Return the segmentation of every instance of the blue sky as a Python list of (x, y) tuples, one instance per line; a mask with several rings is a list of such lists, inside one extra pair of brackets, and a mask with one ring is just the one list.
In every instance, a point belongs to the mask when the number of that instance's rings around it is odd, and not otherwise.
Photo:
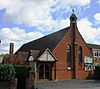
[(0, 38), (1, 42), (0, 47), (0, 54), (3, 53), (8, 53), (9, 51), (9, 43), (12, 42), (15, 44), (14, 51), (16, 51), (19, 47), (23, 45), (23, 44), (36, 39), (42, 37), (46, 35), (54, 32), (69, 26), (70, 24), (69, 18), (72, 13), (72, 9), (74, 8), (75, 9), (75, 13), (78, 18), (77, 24), (78, 28), (78, 29), (87, 43), (98, 44), (100, 45), (100, 4), (100, 0), (0, 0)]

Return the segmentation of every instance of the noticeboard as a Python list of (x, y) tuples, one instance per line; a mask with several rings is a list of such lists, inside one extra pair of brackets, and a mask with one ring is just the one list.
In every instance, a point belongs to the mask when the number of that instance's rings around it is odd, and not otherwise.
[(93, 61), (91, 56), (84, 56), (84, 67), (85, 71), (91, 71), (93, 68)]

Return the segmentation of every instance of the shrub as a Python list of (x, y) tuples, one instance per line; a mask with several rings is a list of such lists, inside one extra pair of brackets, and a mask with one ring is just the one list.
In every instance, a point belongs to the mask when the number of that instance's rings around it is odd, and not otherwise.
[(15, 69), (13, 66), (14, 65), (8, 64), (0, 64), (0, 80), (10, 80), (14, 78), (16, 74)]
[(30, 67), (27, 65), (14, 65), (15, 70), (16, 72), (16, 76), (17, 78), (22, 77), (27, 78), (29, 74)]

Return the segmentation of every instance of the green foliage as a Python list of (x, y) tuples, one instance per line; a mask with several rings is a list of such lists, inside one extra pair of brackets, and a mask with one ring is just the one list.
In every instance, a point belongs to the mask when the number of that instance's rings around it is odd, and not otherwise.
[(0, 80), (10, 80), (15, 77), (19, 78), (24, 77), (22, 78), (27, 78), (29, 74), (30, 67), (26, 65), (18, 65), (4, 64), (0, 64)]
[(5, 54), (4, 57), (9, 58), (10, 55), (9, 54)]
[(30, 67), (27, 65), (14, 65), (15, 70), (16, 72), (16, 76), (17, 78), (22, 77), (27, 78), (29, 74)]
[(15, 69), (13, 66), (14, 65), (8, 64), (0, 64), (0, 80), (10, 80), (15, 77), (16, 74)]
[(3, 57), (5, 55), (1, 54), (0, 53), (0, 57)]
[(8, 58), (9, 56), (9, 54), (0, 54), (0, 57), (4, 57), (4, 56)]

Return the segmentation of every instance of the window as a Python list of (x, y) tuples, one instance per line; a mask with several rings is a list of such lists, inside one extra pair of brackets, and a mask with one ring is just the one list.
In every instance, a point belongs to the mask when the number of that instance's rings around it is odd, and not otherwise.
[(99, 56), (97, 51), (97, 58)]
[(100, 56), (100, 51), (99, 53), (99, 58)]
[(68, 66), (71, 66), (71, 48), (69, 44), (67, 47), (67, 62)]
[(100, 52), (94, 51), (94, 57), (100, 57)]
[(94, 52), (94, 57), (97, 57), (97, 52)]
[(78, 49), (78, 56), (79, 64), (82, 64), (82, 49), (81, 45)]

